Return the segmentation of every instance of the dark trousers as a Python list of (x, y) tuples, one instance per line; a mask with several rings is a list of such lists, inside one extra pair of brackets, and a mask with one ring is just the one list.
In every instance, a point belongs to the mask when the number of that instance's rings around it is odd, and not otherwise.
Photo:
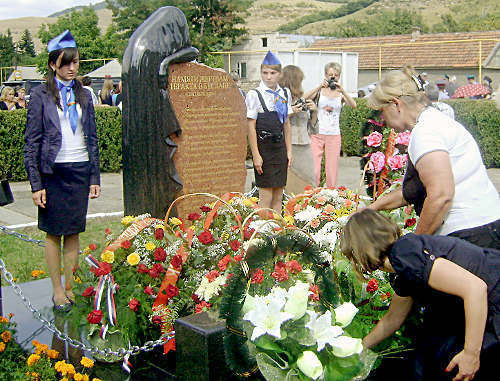
[(450, 233), (449, 236), (457, 237), (465, 240), (478, 246), (486, 248), (492, 248), (500, 250), (500, 219), (495, 221), (488, 224), (473, 228), (467, 229), (462, 230)]

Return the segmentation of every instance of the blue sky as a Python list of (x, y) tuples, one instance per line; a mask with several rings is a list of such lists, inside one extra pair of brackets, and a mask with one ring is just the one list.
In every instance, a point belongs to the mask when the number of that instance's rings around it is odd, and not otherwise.
[(67, 0), (63, 1), (59, 0), (0, 0), (0, 20), (5, 19), (36, 16), (41, 17), (45, 17), (51, 14), (73, 6), (94, 4), (103, 0)]

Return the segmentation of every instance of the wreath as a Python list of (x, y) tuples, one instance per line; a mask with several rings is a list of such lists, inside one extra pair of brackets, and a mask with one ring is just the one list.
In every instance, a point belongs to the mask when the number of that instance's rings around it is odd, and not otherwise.
[(239, 268), (235, 270), (233, 275), (228, 284), (223, 296), (220, 307), (220, 316), (226, 320), (227, 329), (224, 339), (224, 346), (227, 364), (236, 375), (243, 378), (248, 378), (258, 370), (255, 354), (249, 349), (248, 338), (244, 328), (244, 322), (242, 318), (242, 309), (248, 289), (258, 276), (262, 276), (262, 268), (272, 269), (275, 261), (284, 257), (289, 254), (310, 268), (316, 288), (317, 296), (324, 311), (332, 309), (340, 303), (340, 293), (335, 281), (335, 276), (334, 272), (322, 254), (322, 249), (307, 234), (300, 230), (289, 227), (274, 234), (259, 234), (257, 238), (251, 240), (244, 260)]

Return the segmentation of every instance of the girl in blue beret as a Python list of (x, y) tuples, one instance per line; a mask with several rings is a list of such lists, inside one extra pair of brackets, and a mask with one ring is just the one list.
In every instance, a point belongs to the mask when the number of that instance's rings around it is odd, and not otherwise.
[[(73, 270), (78, 263), (79, 243), (79, 233), (85, 230), (88, 199), (100, 197), (100, 187), (99, 156), (94, 111), (91, 95), (76, 79), (79, 66), (79, 53), (71, 33), (67, 30), (50, 41), (47, 48), (49, 52), (47, 82), (35, 88), (31, 93), (26, 124), (24, 158), (32, 192), (33, 201), (38, 207), (38, 228), (47, 233), (45, 252), (50, 277), (52, 282), (54, 311), (66, 311), (70, 309), (74, 296), (72, 292)], [(65, 285), (61, 282), (61, 243), (63, 243), (63, 257)]]

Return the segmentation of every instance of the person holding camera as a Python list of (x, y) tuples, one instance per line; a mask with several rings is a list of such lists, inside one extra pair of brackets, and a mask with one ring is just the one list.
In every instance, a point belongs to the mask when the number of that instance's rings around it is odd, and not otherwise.
[(291, 133), (292, 153), (294, 160), (290, 169), (300, 179), (310, 185), (315, 183), (314, 174), (313, 159), (308, 131), (308, 124), (317, 122), (317, 108), (315, 103), (311, 100), (304, 100), (303, 95), (302, 82), (304, 78), (304, 74), (300, 68), (294, 65), (288, 65), (283, 68), (281, 80), (280, 78), (279, 85), (283, 88), (288, 88), (291, 92), (293, 113), (289, 118), (291, 129)]
[(325, 77), (320, 85), (316, 88), (306, 93), (305, 99), (313, 99), (318, 109), (318, 115), (317, 132), (312, 130), (311, 139), (311, 148), (313, 156), (315, 181), (316, 186), (320, 186), (321, 168), (321, 163), (324, 152), (325, 154), (325, 161), (326, 183), (326, 187), (335, 187), (337, 183), (338, 161), (340, 156), (341, 146), (341, 141), (340, 126), (339, 122), (341, 109), (344, 104), (354, 108), (357, 106), (355, 100), (345, 92), (339, 81), (342, 68), (340, 64), (331, 62), (324, 65)]

